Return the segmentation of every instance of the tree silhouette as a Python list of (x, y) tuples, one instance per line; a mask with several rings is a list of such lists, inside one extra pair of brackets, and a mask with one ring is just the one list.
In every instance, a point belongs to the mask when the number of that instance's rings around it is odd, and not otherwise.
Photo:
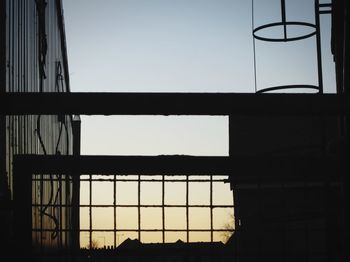
[(89, 242), (87, 245), (87, 249), (98, 249), (99, 247), (99, 243), (96, 239), (92, 239), (90, 244)]
[(228, 222), (227, 222), (223, 225), (223, 229), (227, 229), (229, 231), (225, 231), (221, 232), (221, 234), (222, 242), (225, 243), (227, 242), (233, 233), (232, 231), (234, 228), (234, 217), (233, 213), (230, 212), (228, 215), (229, 217)]

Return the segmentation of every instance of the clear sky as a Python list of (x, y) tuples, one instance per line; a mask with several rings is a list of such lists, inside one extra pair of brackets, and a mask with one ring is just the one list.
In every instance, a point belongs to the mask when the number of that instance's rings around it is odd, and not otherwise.
[[(75, 92), (254, 92), (254, 65), (252, 31), (252, 7), (251, 0), (83, 0), (64, 0), (64, 9), (69, 60), (71, 90)], [(223, 117), (135, 117), (83, 117), (82, 150), (83, 154), (144, 154), (148, 155), (167, 154), (228, 155), (227, 118)], [(315, 37), (306, 40), (284, 44), (271, 43), (256, 41), (257, 81), (257, 89), (282, 84), (317, 84), (315, 45)], [(258, 26), (264, 23), (280, 20), (280, 0), (255, 1), (254, 10), (254, 25)], [(309, 22), (313, 22), (313, 0), (286, 0), (287, 19)], [(334, 78), (332, 74), (325, 74), (325, 90), (332, 91), (334, 87)], [(291, 28), (290, 33), (303, 32), (308, 28)], [(329, 40), (326, 36), (323, 46), (329, 53)], [(331, 71), (326, 63), (326, 72)], [(328, 63), (332, 58), (326, 56)], [(280, 31), (271, 31), (274, 35)]]
[(252, 51), (251, 33), (249, 29), (251, 23), (250, 8), (250, 1), (212, 0), (107, 0), (100, 1), (92, 0), (70, 0), (64, 2), (71, 82), (73, 91), (152, 92), (223, 92), (241, 91), (253, 92)]
[[(72, 92), (255, 92), (254, 57), (252, 33), (252, 2), (248, 0), (63, 0), (71, 87)], [(163, 116), (132, 116), (92, 117), (82, 116), (82, 154), (107, 155), (148, 155), (171, 154), (206, 155), (228, 155), (228, 118), (209, 116), (195, 117)], [(284, 84), (317, 84), (315, 37), (296, 42), (279, 44), (256, 41), (256, 71), (257, 89)], [(256, 0), (254, 7), (254, 25), (258, 26), (264, 23), (280, 21), (280, 0)], [(313, 0), (286, 0), (287, 19), (314, 23)], [(334, 92), (334, 69), (329, 50), (329, 18), (322, 17), (323, 30), (324, 66), (325, 91)], [(296, 35), (307, 32), (308, 28), (291, 28), (289, 32)], [(272, 36), (280, 35), (280, 30), (265, 32)]]

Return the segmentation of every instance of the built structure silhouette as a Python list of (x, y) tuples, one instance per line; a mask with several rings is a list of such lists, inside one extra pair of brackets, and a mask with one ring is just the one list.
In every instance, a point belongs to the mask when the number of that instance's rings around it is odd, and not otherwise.
[[(349, 60), (349, 1), (333, 0), (326, 4), (315, 1), (315, 23), (288, 21), (285, 0), (281, 0), (281, 21), (253, 28), (253, 40), (286, 43), (314, 37), (318, 63), (318, 85), (287, 85), (262, 88), (253, 93), (70, 93), (67, 55), (62, 4), (61, 0), (0, 0), (0, 224), (1, 256), (24, 259), (82, 261), (88, 260), (159, 261), (345, 261), (347, 256), (345, 241), (348, 230), (348, 215), (347, 178), (349, 154)], [(187, 243), (180, 241), (174, 243), (148, 244), (129, 239), (116, 248), (80, 249), (79, 202), (80, 175), (85, 174), (117, 174), (131, 174), (184, 175), (228, 175), (234, 199), (235, 222), (234, 233), (226, 244), (214, 242), (202, 243)], [(224, 115), (229, 117), (229, 157), (162, 156), (81, 156), (80, 151), (80, 115)], [(332, 22), (331, 43), (336, 72), (336, 94), (323, 93), (319, 16), (329, 14)], [(295, 38), (288, 35), (289, 25), (311, 27), (312, 32)], [(264, 37), (262, 30), (275, 26), (283, 28), (282, 37)], [(285, 92), (294, 88), (308, 88), (315, 91), (311, 94)]]

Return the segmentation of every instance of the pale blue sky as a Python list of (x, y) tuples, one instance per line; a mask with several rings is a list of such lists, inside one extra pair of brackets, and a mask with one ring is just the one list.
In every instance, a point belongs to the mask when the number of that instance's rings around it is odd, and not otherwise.
[[(252, 29), (252, 11), (251, 0), (64, 0), (64, 9), (71, 88), (73, 92), (255, 92)], [(82, 154), (144, 154), (149, 155), (164, 154), (228, 155), (228, 121), (225, 117), (88, 117), (82, 116)], [(317, 84), (315, 45), (315, 37), (306, 40), (284, 44), (269, 43), (256, 41), (257, 80), (258, 89), (272, 85), (289, 84)], [(255, 0), (255, 26), (279, 20), (280, 0)], [(314, 17), (312, 12), (313, 0), (286, 0), (287, 19), (313, 22)], [(325, 74), (325, 89), (331, 92), (334, 88), (334, 79), (332, 74)], [(329, 51), (329, 39), (325, 39), (322, 46)], [(330, 57), (328, 56), (327, 72), (331, 70), (329, 66)]]
[(253, 66), (251, 34), (249, 29), (251, 24), (250, 8), (250, 1), (212, 0), (107, 0), (100, 1), (92, 0), (70, 0), (64, 2), (71, 82), (73, 91), (154, 92), (227, 92), (240, 91), (253, 92)]

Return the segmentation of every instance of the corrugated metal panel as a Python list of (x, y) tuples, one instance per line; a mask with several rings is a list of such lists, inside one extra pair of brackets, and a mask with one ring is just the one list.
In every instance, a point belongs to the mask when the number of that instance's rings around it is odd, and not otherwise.
[[(63, 11), (56, 8), (62, 6), (60, 0), (37, 1), (33, 0), (6, 0), (6, 92), (69, 92), (68, 71), (65, 46), (61, 46), (65, 41), (61, 15)], [(12, 162), (14, 154), (72, 154), (72, 125), (70, 116), (44, 116), (30, 115), (26, 116), (12, 116), (6, 118), (6, 169), (10, 191), (12, 188)], [(45, 204), (51, 201), (53, 196), (60, 194), (60, 200), (63, 204), (71, 200), (71, 182), (67, 180), (60, 183), (44, 181), (33, 183), (33, 202)], [(55, 210), (56, 209), (33, 210), (33, 223), (43, 223), (45, 228), (53, 228), (58, 225), (52, 217), (60, 216), (59, 226), (63, 228), (70, 228), (70, 210), (66, 209)], [(60, 236), (53, 238), (44, 232), (42, 236), (33, 236), (34, 243), (40, 237), (40, 242), (43, 246), (60, 247), (69, 245), (69, 236)]]

